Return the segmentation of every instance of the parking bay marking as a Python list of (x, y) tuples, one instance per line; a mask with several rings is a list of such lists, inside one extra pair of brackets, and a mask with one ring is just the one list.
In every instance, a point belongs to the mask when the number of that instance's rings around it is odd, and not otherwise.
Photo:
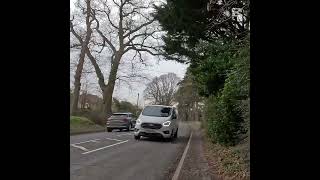
[(96, 141), (101, 139), (92, 139), (94, 140), (90, 140), (76, 143), (70, 144), (72, 145), (76, 145), (85, 143), (90, 142), (98, 142)]
[(79, 144), (81, 144), (91, 142), (97, 142), (99, 141), (96, 141), (101, 139), (93, 139), (95, 140), (90, 140), (76, 143), (72, 144), (69, 144), (73, 147), (78, 148), (84, 151), (89, 151), (89, 150), (82, 146), (79, 146)]
[(116, 139), (108, 138), (104, 138), (106, 139), (116, 141), (124, 141), (122, 140)]
[[(106, 139), (114, 141), (118, 141), (122, 143), (117, 143), (104, 147), (89, 151), (89, 150), (82, 146), (79, 146), (79, 144), (87, 143), (90, 142), (94, 142), (99, 143), (99, 141), (97, 141), (101, 139), (96, 139), (80, 142), (71, 144), (69, 144), (73, 147), (78, 148), (84, 151), (89, 152), (89, 153), (94, 152), (98, 150), (105, 149), (105, 148), (120, 144), (121, 144), (128, 141), (127, 139), (126, 141), (122, 140), (109, 138), (104, 138)], [(128, 134), (122, 134), (125, 135), (130, 135)], [(86, 154), (88, 153), (84, 153), (82, 154)]]
[(129, 141), (130, 140), (127, 140), (123, 141), (113, 144), (103, 147), (93, 150), (82, 153), (83, 154), (87, 154), (97, 151), (111, 147), (117, 145), (124, 143)]
[(76, 148), (78, 148), (84, 151), (89, 151), (89, 150), (82, 146), (74, 145), (76, 144), (72, 144), (70, 145)]

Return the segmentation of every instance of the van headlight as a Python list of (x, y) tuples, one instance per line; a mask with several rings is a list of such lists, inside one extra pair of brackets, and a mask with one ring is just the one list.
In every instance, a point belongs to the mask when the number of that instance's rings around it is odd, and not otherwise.
[(171, 122), (172, 121), (167, 121), (162, 124), (164, 126), (170, 126)]
[(136, 122), (136, 124), (141, 124), (141, 123), (140, 119), (137, 119)]

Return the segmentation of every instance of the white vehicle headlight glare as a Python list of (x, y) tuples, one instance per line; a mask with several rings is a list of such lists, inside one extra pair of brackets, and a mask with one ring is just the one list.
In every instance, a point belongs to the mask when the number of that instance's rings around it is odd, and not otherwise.
[(167, 121), (163, 123), (163, 126), (170, 126), (171, 121)]
[(136, 122), (136, 124), (140, 124), (141, 123), (140, 119), (137, 119)]

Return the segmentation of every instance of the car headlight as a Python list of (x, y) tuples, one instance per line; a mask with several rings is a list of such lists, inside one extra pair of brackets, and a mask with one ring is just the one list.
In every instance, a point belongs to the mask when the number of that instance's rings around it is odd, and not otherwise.
[(136, 124), (140, 124), (141, 123), (140, 119), (137, 119), (136, 122)]
[(163, 123), (163, 126), (170, 126), (171, 122), (172, 121), (167, 121)]

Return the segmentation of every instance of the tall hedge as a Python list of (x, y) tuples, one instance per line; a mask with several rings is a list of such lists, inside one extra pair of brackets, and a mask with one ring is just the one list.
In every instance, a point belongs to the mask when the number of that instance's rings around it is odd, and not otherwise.
[[(211, 55), (208, 59), (208, 61), (214, 60), (218, 65), (224, 59), (230, 60), (231, 57), (233, 62), (225, 61), (225, 64), (231, 64), (218, 73), (222, 74), (225, 73), (225, 79), (218, 89), (211, 88), (217, 91), (217, 93), (211, 92), (209, 97), (206, 101), (206, 109), (205, 111), (207, 119), (208, 129), (208, 133), (213, 141), (226, 145), (234, 145), (238, 143), (242, 135), (246, 134), (249, 128), (249, 124), (250, 118), (248, 112), (249, 112), (249, 108), (248, 104), (250, 88), (250, 63), (249, 59), (250, 53), (250, 48), (248, 44), (244, 44), (236, 49), (232, 54), (225, 52), (221, 52), (221, 54), (217, 54)], [(228, 57), (221, 56), (223, 55), (228, 55)], [(210, 80), (210, 77), (206, 78)]]

